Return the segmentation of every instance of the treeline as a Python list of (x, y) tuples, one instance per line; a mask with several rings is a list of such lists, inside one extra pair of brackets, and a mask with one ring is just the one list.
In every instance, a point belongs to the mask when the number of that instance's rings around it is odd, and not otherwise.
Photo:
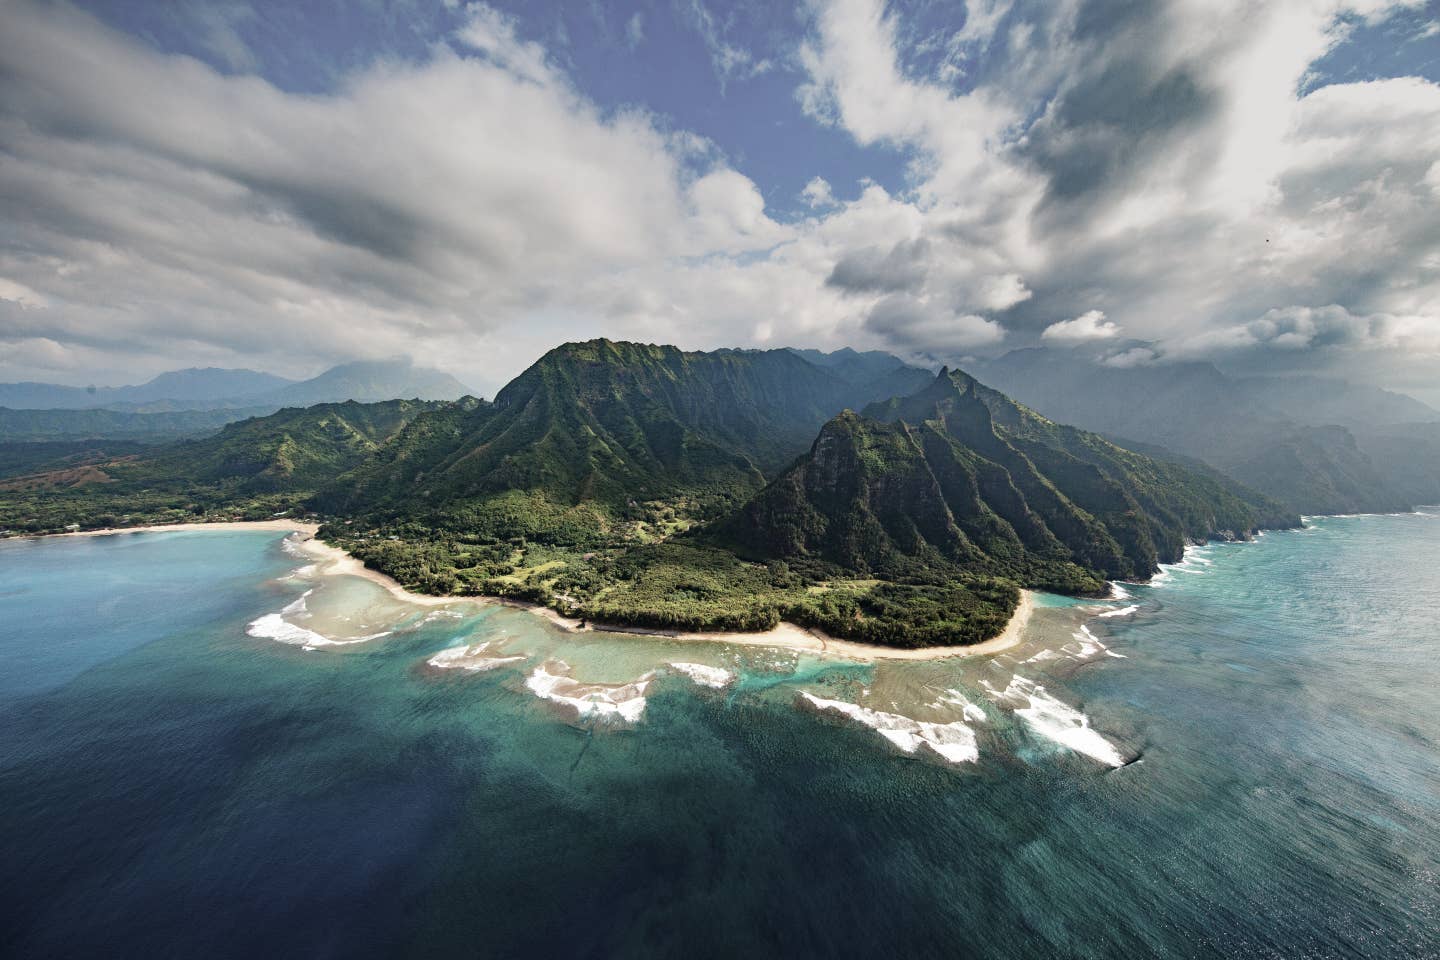
[(392, 576), (408, 588), (432, 594), (492, 596), (544, 604), (566, 615), (609, 625), (680, 631), (766, 631), (786, 620), (860, 642), (905, 648), (978, 643), (1002, 631), (1019, 601), (1018, 587), (1006, 579), (970, 576), (952, 569), (903, 582), (846, 579), (845, 571), (827, 564), (747, 563), (724, 550), (678, 541), (583, 552), (523, 541), (480, 544), (436, 536), (422, 540), (391, 539), (387, 536), (358, 537), (340, 525), (328, 525), (321, 530), (371, 567)]

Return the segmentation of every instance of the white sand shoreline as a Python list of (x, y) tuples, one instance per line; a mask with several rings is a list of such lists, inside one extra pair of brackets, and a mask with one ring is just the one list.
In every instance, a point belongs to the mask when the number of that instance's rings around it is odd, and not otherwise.
[(434, 596), (411, 592), (389, 575), (370, 569), (346, 551), (314, 539), (319, 525), (291, 519), (155, 525), (44, 535), (75, 537), (100, 536), (147, 532), (267, 530), (304, 534), (296, 545), (317, 562), (317, 573), (324, 576), (345, 575), (360, 577), (381, 586), (398, 600), (421, 606), (443, 606), (463, 603), (504, 605), (526, 610), (571, 633), (598, 632), (657, 637), (676, 641), (752, 645), (795, 650), (822, 657), (865, 662), (880, 660), (919, 661), (998, 654), (1018, 644), (1035, 608), (1034, 592), (1022, 589), (1020, 601), (1005, 629), (997, 636), (972, 645), (908, 649), (884, 647), (835, 638), (819, 630), (785, 622), (764, 632), (676, 631), (583, 622), (541, 605), (503, 598), (479, 596)]
[(49, 534), (34, 534), (17, 536), (12, 539), (37, 539), (53, 537), (90, 537), (142, 533), (194, 531), (284, 531), (305, 533), (312, 536), (320, 529), (318, 524), (290, 519), (272, 519), (259, 521), (233, 521), (163, 524), (129, 527), (109, 528)]

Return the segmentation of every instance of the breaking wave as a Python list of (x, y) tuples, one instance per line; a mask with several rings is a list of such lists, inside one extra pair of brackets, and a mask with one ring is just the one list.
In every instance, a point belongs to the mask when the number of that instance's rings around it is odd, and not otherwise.
[(919, 721), (899, 715), (877, 711), (848, 702), (819, 698), (807, 692), (801, 692), (800, 697), (817, 710), (839, 714), (855, 722), (873, 729), (887, 740), (906, 753), (929, 752), (950, 763), (975, 762), (979, 755), (975, 732), (963, 722), (937, 723)]
[(1012, 707), (1014, 713), (1023, 719), (1029, 728), (1036, 734), (1112, 767), (1122, 767), (1127, 762), (1117, 748), (1091, 727), (1089, 719), (1080, 711), (1049, 694), (1043, 686), (1014, 674), (1004, 691), (997, 690), (985, 680), (980, 682), (997, 700)]
[(696, 684), (713, 688), (724, 688), (736, 680), (735, 674), (722, 668), (688, 662), (670, 662), (667, 666), (690, 678)]
[(646, 704), (645, 693), (654, 676), (653, 670), (644, 674), (635, 680), (620, 684), (582, 683), (569, 676), (570, 666), (562, 661), (547, 661), (532, 672), (526, 679), (526, 685), (536, 696), (553, 702), (575, 713), (578, 718), (617, 719), (632, 723), (637, 722), (643, 714)]

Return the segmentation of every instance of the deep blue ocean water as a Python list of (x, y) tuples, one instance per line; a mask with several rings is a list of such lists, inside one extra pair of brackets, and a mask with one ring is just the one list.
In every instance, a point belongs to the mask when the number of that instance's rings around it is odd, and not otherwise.
[[(1154, 585), (1129, 587), (1133, 614), (1088, 621), (1116, 657), (882, 667), (741, 655), (741, 683), (720, 691), (661, 675), (638, 724), (622, 728), (569, 721), (525, 688), (522, 666), (471, 675), (425, 669), (426, 658), (456, 641), (504, 635), (520, 643), (559, 643), (533, 615), (494, 607), (463, 619), (418, 619), (374, 642), (312, 651), (246, 635), (245, 625), (295, 599), (304, 587), (283, 579), (297, 564), (273, 534), (205, 532), (0, 542), (0, 955), (8, 957), (355, 957), (380, 956), (1433, 957), (1440, 945), (1440, 516), (1318, 518), (1308, 530), (1201, 549)], [(948, 669), (986, 710), (978, 762), (951, 765), (899, 752), (867, 728), (796, 707), (797, 689), (846, 693), (928, 682)], [(976, 684), (1013, 674), (1047, 682), (1133, 761), (1115, 770), (1032, 734)], [(647, 640), (595, 640), (574, 655), (625, 673)], [(1080, 615), (1061, 603), (1036, 618)]]

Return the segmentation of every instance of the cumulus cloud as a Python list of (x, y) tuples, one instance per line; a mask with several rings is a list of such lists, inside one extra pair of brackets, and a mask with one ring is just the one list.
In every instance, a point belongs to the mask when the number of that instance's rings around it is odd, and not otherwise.
[(1077, 343), (1115, 338), (1122, 331), (1116, 324), (1107, 320), (1104, 312), (1097, 310), (1090, 310), (1076, 318), (1057, 322), (1045, 328), (1041, 335), (1041, 339), (1063, 343)]
[(1259, 350), (1289, 352), (1344, 348), (1371, 350), (1394, 350), (1435, 355), (1440, 353), (1440, 325), (1429, 317), (1385, 314), (1356, 315), (1340, 305), (1332, 304), (1321, 307), (1295, 306), (1272, 309), (1250, 322), (1204, 332), (1174, 345), (1170, 352), (1173, 357), (1218, 356), (1231, 352)]
[(899, 240), (887, 250), (871, 247), (846, 252), (835, 265), (826, 281), (828, 285), (852, 292), (880, 292), (885, 293), (918, 289), (923, 283), (927, 275), (930, 244), (926, 238), (920, 237), (913, 240)]
[[(833, 206), (836, 202), (833, 196), (831, 185), (823, 178), (816, 176), (809, 180), (801, 192), (801, 199), (812, 209), (820, 209)], [(1440, 177), (1437, 177), (1437, 186), (1440, 186)]]
[(254, 77), (226, 77), (187, 57), (161, 55), (65, 6), (9, 4), (0, 36), (0, 150), (0, 192), (10, 227), (0, 241), (0, 275), (44, 308), (7, 317), (7, 335), (108, 348), (119, 368), (142, 363), (157, 344), (197, 362), (246, 362), (300, 372), (355, 351), (384, 356), (408, 351), (435, 363), (481, 347), (518, 318), (544, 312), (590, 283), (641, 264), (767, 249), (786, 236), (747, 177), (704, 156), (697, 139), (662, 129), (641, 112), (603, 113), (574, 89), (537, 44), (519, 38), (514, 21), (483, 5), (470, 4), (463, 27), (423, 63), (383, 62), (351, 76), (332, 95), (292, 95)]
[[(104, 362), (115, 368), (242, 363), (297, 374), (357, 352), (443, 363), (480, 385), (502, 380), (555, 341), (604, 334), (704, 346), (790, 344), (877, 346), (938, 362), (1040, 343), (1096, 343), (1116, 365), (1194, 358), (1433, 375), (1440, 321), (1440, 85), (1412, 76), (1339, 83), (1312, 73), (1356, 18), (1381, 24), (1396, 5), (1385, 0), (1173, 0), (1139, 4), (1122, 0), (971, 0), (941, 59), (964, 70), (915, 70), (915, 36), (883, 0), (813, 0), (794, 46), (798, 110), (866, 147), (905, 158), (906, 181), (841, 201), (818, 175), (803, 188), (804, 220), (777, 222), (741, 163), (671, 118), (595, 105), (521, 22), (484, 4), (465, 5), (459, 27), (416, 60), (386, 59), (344, 75), (332, 91), (304, 95), (157, 51), (67, 6), (14, 0), (0, 14), (0, 203), (0, 375)], [(742, 47), (715, 6), (681, 5), (723, 79), (773, 69)]]
[(865, 322), (866, 329), (881, 336), (890, 344), (910, 355), (934, 358), (953, 357), (972, 348), (997, 344), (1004, 336), (1004, 331), (998, 324), (973, 314), (957, 314), (924, 298), (898, 293), (886, 296), (871, 308)]
[[(1440, 220), (1434, 166), (1440, 158), (1440, 85), (1415, 77), (1351, 83), (1315, 82), (1310, 64), (1346, 38), (1347, 16), (1381, 22), (1399, 4), (1289, 1), (1258, 6), (1237, 2), (1128, 3), (1088, 0), (1006, 10), (989, 19), (990, 3), (972, 6), (970, 23), (986, 23), (987, 43), (1005, 51), (968, 92), (919, 79), (900, 68), (901, 32), (879, 0), (833, 0), (817, 7), (815, 36), (801, 53), (811, 80), (798, 94), (813, 117), (846, 129), (860, 144), (887, 143), (912, 150), (917, 233), (949, 241), (935, 261), (969, 266), (955, 271), (953, 291), (1013, 331), (1006, 343), (1089, 338), (1120, 328), (1157, 345), (1151, 355), (1120, 353), (1126, 363), (1179, 354), (1235, 358), (1247, 349), (1262, 350), (1274, 363), (1321, 364), (1324, 348), (1388, 342), (1372, 337), (1339, 342), (1298, 329), (1269, 338), (1248, 330), (1249, 319), (1295, 303), (1333, 303), (1358, 316), (1403, 316), (1406, 329), (1440, 327)], [(1015, 277), (1024, 297), (986, 304), (981, 291), (999, 276)], [(1075, 310), (1077, 301), (1103, 304), (1104, 323), (1050, 322)], [(1410, 336), (1417, 350), (1432, 339)], [(1299, 347), (1280, 358), (1283, 343)]]
[(1142, 346), (1137, 346), (1102, 357), (1101, 361), (1103, 365), (1121, 369), (1142, 366), (1149, 366), (1155, 364), (1159, 357), (1156, 351), (1148, 347)]

